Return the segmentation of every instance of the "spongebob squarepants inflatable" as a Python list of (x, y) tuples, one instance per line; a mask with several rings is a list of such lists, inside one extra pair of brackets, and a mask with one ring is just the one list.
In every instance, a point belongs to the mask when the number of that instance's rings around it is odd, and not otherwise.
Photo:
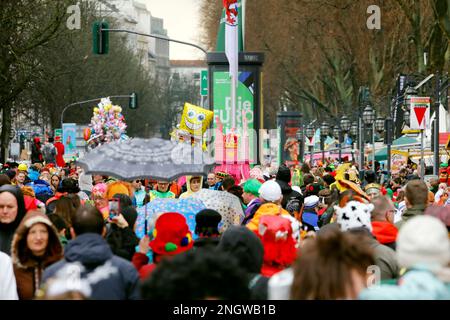
[(173, 140), (183, 141), (184, 142), (190, 142), (194, 145), (201, 145), (205, 147), (203, 140), (203, 136), (210, 124), (213, 118), (213, 112), (209, 110), (187, 103), (185, 103), (180, 123), (175, 130), (171, 134)]

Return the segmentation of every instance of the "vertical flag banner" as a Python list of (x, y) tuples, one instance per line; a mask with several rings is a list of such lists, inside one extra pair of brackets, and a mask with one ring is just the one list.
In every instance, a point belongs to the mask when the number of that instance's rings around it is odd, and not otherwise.
[(410, 117), (410, 129), (415, 130), (420, 130), (429, 129), (430, 125), (430, 97), (420, 97), (410, 96), (409, 99), (411, 104)]
[(238, 53), (239, 49), (238, 40), (238, 0), (223, 0), (226, 18), (225, 23), (225, 53), (227, 57), (229, 63), (230, 69), (230, 76), (234, 77), (234, 79), (237, 79), (238, 71)]
[(64, 123), (63, 126), (62, 138), (65, 150), (65, 154), (63, 155), (67, 158), (70, 158), (77, 155), (77, 151), (76, 142), (77, 133), (76, 124), (74, 123)]

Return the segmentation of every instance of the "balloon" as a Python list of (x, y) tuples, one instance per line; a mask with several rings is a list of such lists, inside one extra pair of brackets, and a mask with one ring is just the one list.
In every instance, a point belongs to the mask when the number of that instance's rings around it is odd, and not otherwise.
[(85, 141), (89, 140), (89, 139), (91, 135), (91, 129), (89, 128), (85, 128), (83, 132), (84, 133), (83, 136)]

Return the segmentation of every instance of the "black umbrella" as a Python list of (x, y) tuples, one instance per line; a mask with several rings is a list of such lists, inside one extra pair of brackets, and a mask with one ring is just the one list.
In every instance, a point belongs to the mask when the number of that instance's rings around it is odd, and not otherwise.
[(207, 173), (214, 163), (214, 159), (212, 158), (198, 146), (194, 147), (187, 143), (181, 143), (155, 138), (148, 139), (136, 138), (128, 140), (122, 140), (116, 141), (102, 145), (90, 151), (82, 158), (77, 161), (77, 164), (83, 168), (87, 174), (95, 174), (111, 176), (124, 180), (131, 180), (145, 178), (152, 178), (158, 180), (172, 181), (183, 175), (198, 175)]

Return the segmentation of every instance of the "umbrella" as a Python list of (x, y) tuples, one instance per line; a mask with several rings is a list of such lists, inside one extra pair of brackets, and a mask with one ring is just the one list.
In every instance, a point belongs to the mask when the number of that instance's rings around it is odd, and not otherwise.
[(102, 145), (89, 152), (82, 158), (77, 161), (78, 165), (82, 167), (87, 174), (95, 174), (112, 176), (119, 179), (128, 180), (147, 178), (151, 178), (159, 180), (172, 181), (183, 175), (200, 175), (208, 172), (214, 163), (214, 159), (204, 152), (201, 147), (194, 147), (187, 143), (182, 143), (156, 138), (146, 139), (138, 138), (134, 138), (129, 140), (119, 140)]
[(244, 217), (244, 212), (240, 200), (234, 195), (230, 193), (223, 191), (211, 190), (207, 189), (203, 189), (191, 195), (191, 198), (197, 199), (201, 200), (208, 209), (212, 209), (217, 211), (222, 215), (222, 220), (219, 226), (219, 230), (223, 233), (226, 229), (232, 225), (240, 225)]
[(196, 239), (197, 237), (194, 233), (196, 224), (195, 219), (195, 215), (201, 210), (205, 209), (205, 205), (200, 200), (191, 198), (183, 199), (174, 199), (166, 198), (164, 199), (156, 199), (152, 201), (145, 206), (137, 209), (138, 213), (138, 217), (136, 223), (136, 227), (135, 231), (138, 237), (141, 238), (145, 235), (146, 224), (145, 222), (147, 221), (147, 230), (151, 230), (155, 222), (157, 217), (160, 213), (171, 212), (177, 212), (181, 214), (185, 217), (190, 230), (193, 234), (193, 238)]

